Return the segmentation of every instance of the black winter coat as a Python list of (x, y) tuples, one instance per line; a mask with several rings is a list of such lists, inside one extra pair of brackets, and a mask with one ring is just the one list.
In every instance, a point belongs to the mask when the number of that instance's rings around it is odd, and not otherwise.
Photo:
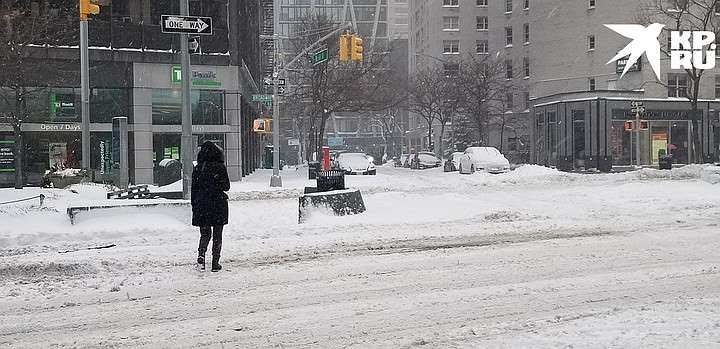
[(193, 171), (192, 178), (191, 195), (192, 215), (192, 225), (203, 227), (224, 225), (228, 223), (228, 197), (224, 192), (230, 190), (230, 185), (226, 167), (222, 161), (222, 153), (216, 146), (211, 143), (208, 148), (205, 143), (202, 147), (198, 156), (198, 162)]

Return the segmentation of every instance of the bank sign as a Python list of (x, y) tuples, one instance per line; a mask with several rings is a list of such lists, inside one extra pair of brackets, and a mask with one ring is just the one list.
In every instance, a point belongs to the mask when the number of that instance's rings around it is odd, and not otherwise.
[[(193, 68), (191, 83), (192, 87), (199, 88), (219, 88), (223, 85), (219, 80), (215, 71), (209, 70), (194, 70)], [(180, 84), (182, 80), (181, 66), (172, 66), (171, 80), (173, 84)]]
[(14, 156), (15, 140), (0, 140), (0, 173), (7, 172), (15, 172), (15, 161)]
[[(645, 53), (646, 57), (658, 80), (662, 81), (660, 64), (661, 60), (661, 46), (658, 38), (665, 25), (654, 23), (646, 27), (641, 25), (633, 24), (605, 24), (606, 27), (627, 38), (633, 40), (608, 62), (608, 65), (629, 56), (624, 65), (620, 78), (624, 76)], [(714, 68), (716, 64), (716, 53), (715, 34), (710, 31), (670, 31), (670, 61), (672, 70), (700, 69), (705, 70)]]

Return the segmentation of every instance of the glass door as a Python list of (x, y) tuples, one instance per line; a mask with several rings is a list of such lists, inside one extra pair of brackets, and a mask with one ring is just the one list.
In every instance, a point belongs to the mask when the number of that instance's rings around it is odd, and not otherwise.
[(673, 163), (688, 164), (689, 162), (689, 126), (688, 121), (671, 121), (670, 130), (670, 137), (668, 145), (667, 145), (669, 153), (673, 155)]

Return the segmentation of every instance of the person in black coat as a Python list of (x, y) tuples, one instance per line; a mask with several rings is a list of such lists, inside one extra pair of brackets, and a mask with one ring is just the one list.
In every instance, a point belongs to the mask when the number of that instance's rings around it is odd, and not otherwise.
[(200, 228), (200, 238), (197, 262), (204, 270), (205, 266), (205, 255), (211, 236), (213, 241), (212, 252), (212, 271), (216, 272), (222, 268), (219, 261), (222, 243), (222, 236), (223, 226), (228, 223), (228, 196), (224, 193), (230, 189), (230, 185), (226, 167), (224, 163), (222, 151), (210, 141), (206, 141), (202, 145), (197, 157), (197, 165), (193, 168), (191, 194), (192, 216), (192, 225)]

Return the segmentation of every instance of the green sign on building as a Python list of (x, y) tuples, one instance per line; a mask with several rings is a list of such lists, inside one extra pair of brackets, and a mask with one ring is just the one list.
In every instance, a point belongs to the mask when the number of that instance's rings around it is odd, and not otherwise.
[[(192, 87), (199, 88), (218, 88), (222, 86), (222, 83), (218, 80), (216, 72), (209, 70), (198, 70), (192, 69)], [(174, 84), (180, 84), (182, 81), (182, 77), (181, 66), (172, 66), (171, 82)]]
[(15, 140), (0, 140), (0, 172), (15, 172), (15, 160), (14, 156)]

